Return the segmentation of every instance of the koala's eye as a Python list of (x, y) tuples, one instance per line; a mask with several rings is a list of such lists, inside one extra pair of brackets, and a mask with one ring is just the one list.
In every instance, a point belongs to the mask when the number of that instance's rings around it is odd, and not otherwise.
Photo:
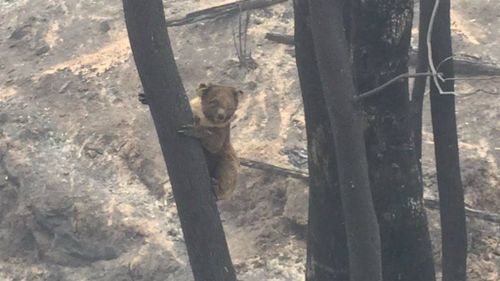
[(216, 100), (212, 100), (208, 103), (211, 105), (217, 105), (218, 103), (218, 101)]

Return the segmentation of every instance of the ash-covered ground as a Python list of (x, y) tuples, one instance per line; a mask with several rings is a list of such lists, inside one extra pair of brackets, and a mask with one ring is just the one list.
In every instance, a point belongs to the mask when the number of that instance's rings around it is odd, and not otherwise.
[[(141, 280), (191, 281), (192, 277), (167, 175), (148, 109), (136, 100), (141, 88), (129, 47), (120, 1), (40, 0), (5, 0), (0, 3), (0, 280), (102, 281)], [(248, 37), (248, 47), (256, 64), (256, 68), (240, 68), (233, 45), (233, 34), (237, 17), (227, 17), (169, 29), (177, 63), (189, 96), (200, 82), (224, 83), (239, 87), (247, 94), (239, 110), (232, 139), (240, 156), (288, 168), (306, 170), (304, 120), (294, 57), (293, 47), (268, 41), (264, 37), (267, 31), (293, 34), (293, 11), (290, 2), (252, 11)], [(240, 279), (246, 281), (304, 281), (307, 187), (305, 182), (254, 169), (242, 168), (241, 183), (234, 198), (219, 205), (232, 257)], [(463, 178), (468, 207), (500, 213), (500, 109), (499, 80), (459, 81), (457, 105)], [(484, 0), (454, 2), (452, 13), (455, 51), (495, 63), (500, 63), (500, 3)], [(469, 217), (469, 281), (500, 281), (500, 225)], [(427, 113), (424, 134), (424, 169), (427, 197), (437, 197), (430, 122)], [(171, 18), (228, 1), (177, 0), (165, 2), (167, 17)], [(440, 249), (438, 212), (429, 210), (436, 259)]]

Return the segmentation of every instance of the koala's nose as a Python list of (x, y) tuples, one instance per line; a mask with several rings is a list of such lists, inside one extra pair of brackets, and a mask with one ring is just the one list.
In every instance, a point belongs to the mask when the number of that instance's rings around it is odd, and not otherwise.
[(217, 119), (222, 121), (223, 120), (225, 119), (225, 115), (221, 113), (217, 114)]

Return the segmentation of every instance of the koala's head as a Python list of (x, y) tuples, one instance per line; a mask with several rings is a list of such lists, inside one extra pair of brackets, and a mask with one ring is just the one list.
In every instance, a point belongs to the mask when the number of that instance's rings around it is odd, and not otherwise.
[(233, 117), (238, 105), (239, 99), (243, 92), (233, 87), (211, 84), (200, 84), (197, 90), (197, 93), (201, 99), (202, 111), (207, 119), (216, 124), (222, 124), (228, 122)]

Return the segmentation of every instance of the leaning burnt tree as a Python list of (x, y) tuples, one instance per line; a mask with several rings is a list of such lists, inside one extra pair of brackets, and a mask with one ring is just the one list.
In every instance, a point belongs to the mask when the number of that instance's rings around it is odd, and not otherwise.
[(149, 105), (167, 167), (178, 211), (193, 274), (196, 281), (236, 281), (235, 275), (211, 186), (207, 166), (202, 149), (198, 141), (192, 138), (182, 136), (176, 132), (181, 125), (189, 124), (193, 122), (189, 104), (174, 59), (167, 31), (162, 0), (123, 0), (126, 24), (134, 58)]
[[(450, 0), (437, 0), (433, 10), (435, 15), (433, 19), (434, 23), (430, 40), (432, 42), (430, 51), (431, 57), (429, 68), (436, 64), (440, 68), (435, 70), (441, 72), (444, 79), (434, 77), (430, 84), (430, 99), (433, 131), (435, 147), (435, 154), (440, 205), (442, 248), (443, 281), (466, 281), (467, 240), (464, 195), (461, 179), (455, 110), (454, 79), (451, 33), (450, 24)], [(421, 0), (425, 6), (430, 6), (429, 0)]]
[(310, 16), (307, 0), (298, 0), (294, 2), (296, 60), (303, 99), (306, 127), (308, 154), (309, 180), (309, 207), (306, 274), (306, 281), (325, 281), (329, 280), (342, 281), (349, 281), (347, 240), (340, 196), (340, 191), (332, 129), (325, 103), (314, 47), (312, 34), (308, 23)]
[[(430, 79), (430, 92), (431, 110), (435, 150), (441, 222), (443, 281), (466, 281), (467, 240), (464, 197), (460, 171), (455, 106), (454, 85), (454, 81), (450, 78), (454, 77), (452, 44), (451, 43), (450, 16), (450, 0), (437, 1), (423, 0), (420, 3), (419, 28), (419, 43), (417, 67), (416, 72), (425, 72), (429, 70), (430, 63), (439, 65), (435, 71), (449, 80), (442, 80), (437, 77)], [(416, 78), (412, 95), (412, 102), (414, 126), (416, 142), (417, 156), (421, 159), (422, 141), (422, 110), (427, 78)]]
[[(306, 280), (349, 280), (353, 281), (382, 280), (382, 272), (380, 254), (380, 237), (370, 189), (362, 127), (362, 113), (353, 103), (356, 90), (354, 83), (348, 43), (344, 28), (341, 0), (332, 0), (304, 1), (296, 0), (295, 5), (297, 61), (305, 109), (308, 140), (311, 187), (307, 267)], [(344, 267), (348, 263), (349, 273)]]

